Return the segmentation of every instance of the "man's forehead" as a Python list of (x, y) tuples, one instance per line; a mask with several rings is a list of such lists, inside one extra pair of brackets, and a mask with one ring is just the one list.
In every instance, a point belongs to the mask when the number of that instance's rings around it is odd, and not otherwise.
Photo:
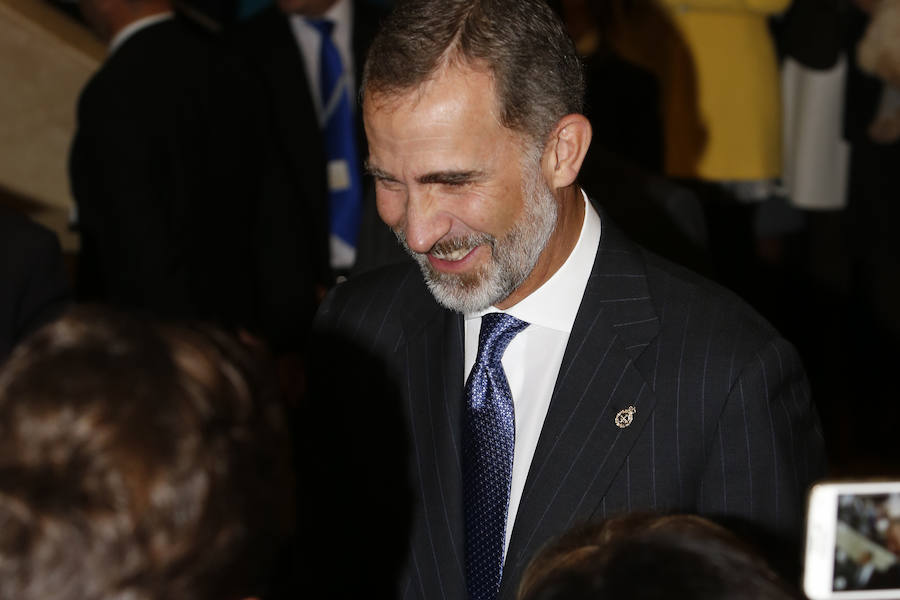
[(414, 113), (425, 104), (432, 104), (442, 101), (446, 104), (458, 99), (474, 97), (479, 100), (490, 100), (483, 105), (499, 120), (498, 103), (496, 97), (493, 74), (486, 66), (466, 61), (445, 61), (437, 69), (417, 85), (402, 89), (381, 89), (367, 90), (364, 97), (364, 113), (402, 110)]
[(487, 69), (473, 69), (468, 64), (447, 67), (418, 87), (398, 92), (384, 91), (366, 95), (364, 109), (365, 128), (369, 139), (369, 166), (371, 172), (389, 179), (405, 180), (411, 178), (423, 182), (476, 181), (513, 156), (518, 156), (530, 143), (526, 136), (505, 126), (500, 120), (493, 92), (493, 79)]

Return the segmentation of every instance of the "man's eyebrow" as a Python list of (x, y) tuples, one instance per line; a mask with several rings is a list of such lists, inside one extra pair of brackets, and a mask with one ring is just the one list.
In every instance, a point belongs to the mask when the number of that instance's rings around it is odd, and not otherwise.
[(484, 177), (484, 172), (479, 170), (470, 170), (466, 171), (441, 171), (428, 173), (417, 178), (417, 181), (421, 184), (437, 184), (458, 185), (475, 182)]
[[(428, 173), (417, 178), (416, 181), (421, 184), (433, 184), (460, 185), (475, 182), (481, 179), (485, 176), (485, 172), (478, 170), (466, 170), (464, 171), (440, 171)], [(365, 171), (373, 177), (379, 179), (390, 181), (398, 181), (397, 178), (366, 160), (364, 164)]]
[(374, 178), (378, 179), (395, 181), (396, 179), (391, 175), (385, 171), (376, 166), (371, 164), (367, 159), (363, 166), (365, 171)]

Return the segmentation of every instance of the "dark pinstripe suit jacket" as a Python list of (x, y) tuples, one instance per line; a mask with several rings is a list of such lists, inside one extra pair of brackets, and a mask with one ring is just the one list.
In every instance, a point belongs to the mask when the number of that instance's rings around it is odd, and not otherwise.
[[(792, 346), (736, 296), (632, 243), (605, 217), (601, 244), (568, 345), (523, 493), (506, 558), (500, 597), (511, 600), (525, 565), (544, 542), (578, 522), (626, 511), (644, 509), (688, 511), (745, 518), (778, 533), (794, 535), (802, 528), (802, 506), (808, 482), (824, 473), (823, 441), (801, 362)], [(376, 271), (338, 286), (319, 311), (318, 329), (341, 332), (388, 362), (397, 377), (409, 417), (414, 486), (417, 497), (407, 574), (401, 584), (402, 598), (464, 599), (463, 520), (460, 465), (460, 424), (463, 402), (463, 323), (460, 315), (438, 307), (414, 267), (400, 266)], [(636, 409), (632, 425), (621, 429), (614, 424), (616, 413), (631, 405)]]

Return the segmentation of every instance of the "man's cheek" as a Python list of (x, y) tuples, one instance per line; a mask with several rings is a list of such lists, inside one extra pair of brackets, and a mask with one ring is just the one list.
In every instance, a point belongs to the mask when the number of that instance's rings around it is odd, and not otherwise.
[(391, 228), (397, 228), (404, 222), (405, 208), (405, 203), (393, 193), (388, 193), (376, 192), (376, 208), (380, 218)]

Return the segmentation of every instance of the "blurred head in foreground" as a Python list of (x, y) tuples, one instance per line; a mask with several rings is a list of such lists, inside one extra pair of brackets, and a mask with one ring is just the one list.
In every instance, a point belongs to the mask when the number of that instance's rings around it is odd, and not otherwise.
[(81, 307), (33, 335), (15, 351), (0, 373), (0, 597), (21, 600), (234, 600), (261, 593), (276, 546), (291, 531), (292, 487), (285, 424), (267, 376), (241, 346), (221, 332), (201, 327), (179, 328)]
[(518, 596), (519, 600), (664, 600), (680, 599), (703, 600), (799, 600), (800, 595), (776, 575), (761, 557), (727, 530), (701, 517), (689, 515), (662, 516), (649, 514), (631, 514), (574, 528), (546, 547), (535, 557), (522, 578)]

